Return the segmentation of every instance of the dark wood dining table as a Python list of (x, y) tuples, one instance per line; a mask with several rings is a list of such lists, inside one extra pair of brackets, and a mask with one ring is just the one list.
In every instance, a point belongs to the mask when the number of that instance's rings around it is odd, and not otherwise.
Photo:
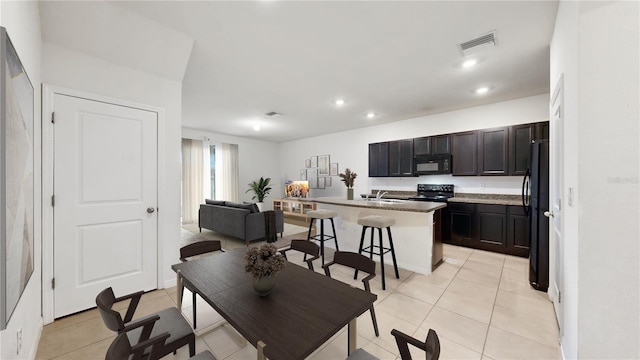
[[(348, 326), (348, 347), (345, 357), (356, 349), (357, 317), (369, 309), (378, 296), (289, 262), (286, 267), (277, 274), (276, 286), (268, 296), (261, 297), (252, 289), (252, 276), (244, 270), (243, 258), (247, 248), (239, 248), (205, 257), (200, 259), (172, 265), (172, 269), (177, 273), (178, 289), (183, 281), (189, 283), (204, 300), (209, 304), (239, 333), (257, 349), (258, 359), (290, 359), (301, 360), (307, 357), (344, 327)], [(181, 308), (180, 290), (178, 292), (178, 308)]]

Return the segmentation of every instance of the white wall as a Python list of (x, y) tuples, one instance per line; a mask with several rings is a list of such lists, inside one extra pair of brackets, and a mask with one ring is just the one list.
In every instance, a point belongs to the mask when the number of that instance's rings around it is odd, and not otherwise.
[[(418, 183), (451, 183), (456, 185), (456, 192), (520, 194), (522, 181), (522, 177), (494, 177), (486, 176), (464, 177), (454, 177), (450, 175), (427, 176), (404, 178), (368, 178), (368, 143), (458, 132), (470, 130), (544, 121), (548, 120), (548, 105), (549, 93), (535, 96), (529, 97), (482, 106), (406, 120), (398, 122), (282, 143), (279, 148), (279, 156), (282, 176), (281, 183), (286, 179), (299, 179), (299, 171), (304, 168), (305, 159), (317, 155), (330, 155), (330, 162), (338, 162), (340, 174), (348, 167), (358, 174), (354, 187), (354, 194), (367, 193), (373, 189), (415, 190)], [(346, 188), (338, 177), (332, 177), (332, 187), (324, 189), (313, 189), (309, 192), (312, 197), (327, 196), (346, 196)]]
[(265, 210), (272, 209), (272, 199), (282, 196), (284, 185), (283, 181), (279, 181), (281, 175), (279, 166), (280, 162), (278, 155), (278, 144), (276, 143), (226, 135), (201, 130), (186, 128), (182, 128), (182, 138), (195, 139), (201, 140), (206, 136), (212, 144), (220, 144), (225, 143), (238, 145), (239, 169), (239, 197), (240, 201), (256, 201), (251, 199), (253, 193), (244, 193), (248, 188), (249, 183), (262, 177), (270, 177), (272, 180), (272, 191), (270, 195), (265, 198)]
[(180, 229), (180, 139), (181, 113), (181, 83), (161, 78), (157, 76), (117, 65), (51, 44), (45, 43), (43, 49), (43, 78), (45, 83), (128, 101), (149, 105), (164, 109), (164, 120), (159, 127), (159, 156), (161, 160), (159, 167), (158, 213), (159, 221), (159, 240), (161, 244), (159, 262), (163, 270), (159, 275), (160, 286), (172, 286), (175, 282), (175, 274), (169, 266), (179, 261)]
[[(574, 205), (564, 207), (564, 258), (565, 268), (563, 300), (565, 312), (562, 345), (565, 358), (640, 358), (640, 272), (638, 266), (640, 260), (638, 186), (640, 165), (638, 112), (639, 47), (639, 7), (637, 2), (561, 2), (551, 47), (551, 85), (564, 73), (565, 95), (564, 131), (565, 157), (565, 192), (564, 203), (568, 205), (567, 188), (574, 188)], [(552, 123), (552, 138), (556, 134)]]
[[(41, 305), (41, 236), (42, 232), (41, 205), (41, 120), (40, 100), (42, 76), (41, 72), (42, 46), (40, 31), (40, 18), (37, 2), (1, 1), (0, 6), (0, 24), (5, 27), (34, 87), (34, 123), (34, 144), (35, 148), (34, 175), (34, 249), (35, 253), (33, 274), (5, 330), (0, 333), (0, 358), (5, 360), (35, 358), (36, 351), (42, 328)], [(17, 352), (17, 333), (18, 329), (22, 329), (22, 344), (21, 351)]]

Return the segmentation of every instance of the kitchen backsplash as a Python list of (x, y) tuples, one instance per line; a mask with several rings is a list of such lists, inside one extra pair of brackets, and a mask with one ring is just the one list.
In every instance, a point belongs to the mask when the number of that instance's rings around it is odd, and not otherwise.
[(375, 189), (380, 189), (400, 191), (416, 191), (417, 184), (454, 184), (456, 193), (492, 194), (521, 195), (522, 177), (516, 176), (482, 176), (464, 177), (448, 175), (432, 175), (407, 178), (368, 178), (368, 190)]

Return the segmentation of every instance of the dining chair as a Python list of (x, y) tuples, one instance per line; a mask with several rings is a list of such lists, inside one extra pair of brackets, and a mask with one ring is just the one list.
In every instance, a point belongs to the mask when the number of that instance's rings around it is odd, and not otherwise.
[[(138, 343), (132, 346), (130, 342), (128, 334), (125, 332), (116, 336), (116, 337), (107, 350), (105, 360), (121, 360), (125, 359), (136, 360), (143, 359), (145, 350), (150, 347), (152, 348), (147, 352), (146, 360), (154, 360), (162, 358), (159, 354), (166, 340), (170, 336), (169, 333), (164, 333), (149, 339), (148, 337), (154, 324), (159, 318), (157, 315), (137, 324), (137, 326), (143, 326), (142, 333), (147, 335), (139, 339)], [(215, 356), (207, 350), (189, 358), (192, 360), (216, 360)]]
[(287, 248), (280, 250), (280, 252), (288, 261), (287, 257), (286, 252), (290, 250), (294, 250), (302, 252), (306, 255), (310, 255), (312, 257), (304, 260), (307, 264), (309, 269), (313, 271), (314, 269), (312, 261), (319, 258), (320, 247), (316, 244), (310, 241), (298, 239), (292, 240), (290, 246)]
[[(192, 243), (184, 246), (180, 248), (180, 260), (184, 262), (191, 258), (211, 253), (217, 251), (224, 251), (221, 246), (221, 242), (218, 240), (208, 240)], [(187, 282), (183, 280), (180, 292), (180, 298), (182, 301), (185, 286), (192, 294), (193, 327), (192, 328), (197, 329), (196, 304), (196, 293), (192, 286)]]
[[(334, 260), (324, 265), (323, 266), (326, 275), (331, 277), (329, 267), (336, 264), (346, 266), (356, 270), (362, 271), (368, 274), (362, 281), (367, 292), (371, 293), (369, 281), (375, 277), (376, 273), (375, 269), (376, 265), (374, 261), (361, 254), (353, 252), (336, 251), (334, 254)], [(376, 337), (379, 337), (379, 332), (373, 304), (370, 307), (370, 312)]]
[[(172, 352), (175, 354), (178, 349), (185, 345), (189, 346), (189, 356), (195, 356), (195, 335), (191, 327), (176, 307), (170, 307), (140, 319), (132, 320), (137, 307), (144, 292), (141, 291), (116, 298), (111, 286), (98, 294), (96, 298), (97, 307), (105, 325), (109, 329), (120, 334), (126, 333), (129, 341), (137, 344), (139, 339), (149, 339), (165, 333), (170, 334), (162, 346), (157, 350), (158, 356), (162, 357)], [(113, 309), (113, 304), (130, 299), (124, 319), (119, 312)], [(154, 319), (154, 326), (148, 327), (144, 326), (149, 319)], [(145, 349), (145, 356), (148, 356), (150, 349)]]
[[(395, 329), (390, 332), (394, 337), (400, 353), (401, 360), (413, 360), (408, 345), (410, 344), (424, 351), (425, 351), (425, 360), (438, 360), (440, 353), (440, 343), (437, 334), (433, 329), (429, 329), (426, 340), (423, 342)], [(347, 357), (347, 360), (380, 360), (378, 358), (361, 348), (358, 348)]]

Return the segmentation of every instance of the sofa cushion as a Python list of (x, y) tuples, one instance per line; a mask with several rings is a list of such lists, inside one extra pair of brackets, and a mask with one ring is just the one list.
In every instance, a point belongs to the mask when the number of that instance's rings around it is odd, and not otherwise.
[(230, 202), (226, 202), (226, 206), (235, 208), (246, 209), (250, 211), (250, 213), (254, 213), (259, 212), (257, 208), (257, 205), (253, 204), (245, 204)]
[(256, 203), (248, 202), (244, 201), (243, 204), (245, 204), (252, 205), (251, 212), (254, 213), (260, 212), (260, 210), (257, 205)]
[(205, 203), (211, 205), (225, 205), (226, 201), (222, 201), (207, 199), (205, 199)]

